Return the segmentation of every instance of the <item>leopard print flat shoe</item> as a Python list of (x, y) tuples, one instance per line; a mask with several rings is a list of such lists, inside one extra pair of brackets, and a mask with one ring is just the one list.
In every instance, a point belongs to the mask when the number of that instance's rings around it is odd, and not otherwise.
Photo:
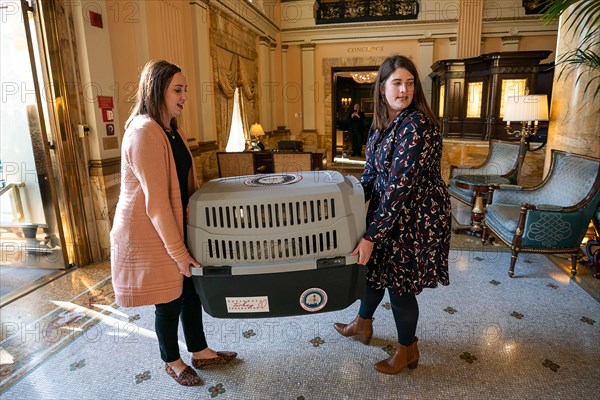
[(172, 367), (165, 363), (165, 371), (178, 383), (184, 386), (194, 386), (203, 384), (202, 380), (197, 374), (190, 366), (186, 366), (186, 367), (178, 376), (175, 372)]
[(192, 358), (192, 365), (196, 368), (200, 368), (211, 365), (228, 363), (237, 357), (237, 353), (235, 352), (221, 351), (217, 351), (217, 357), (210, 358), (206, 359), (196, 359)]

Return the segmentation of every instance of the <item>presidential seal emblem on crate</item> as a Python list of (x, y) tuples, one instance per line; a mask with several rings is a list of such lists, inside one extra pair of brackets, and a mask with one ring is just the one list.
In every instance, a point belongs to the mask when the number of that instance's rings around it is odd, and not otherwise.
[(336, 171), (309, 171), (299, 173), (255, 175), (215, 179), (206, 183), (195, 192), (189, 201), (188, 246), (194, 258), (202, 264), (202, 268), (192, 268), (194, 284), (207, 314), (219, 318), (255, 318), (300, 315), (344, 309), (365, 295), (365, 267), (357, 264), (357, 257), (350, 255), (365, 231), (365, 207), (362, 187), (355, 177), (343, 175)]

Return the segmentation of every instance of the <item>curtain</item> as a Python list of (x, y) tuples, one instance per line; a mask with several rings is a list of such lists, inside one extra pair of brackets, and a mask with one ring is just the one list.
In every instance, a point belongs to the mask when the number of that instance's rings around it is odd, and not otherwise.
[(226, 148), (226, 152), (240, 152), (245, 150), (245, 130), (243, 125), (243, 121), (240, 104), (241, 97), (239, 88), (235, 88), (233, 99), (233, 112), (232, 112), (229, 136)]
[(246, 142), (249, 141), (250, 137), (249, 133), (249, 129), (250, 123), (249, 125), (248, 120), (246, 112), (246, 107), (245, 105), (246, 101), (244, 100), (244, 96), (242, 92), (239, 96), (239, 104), (242, 124), (243, 130), (244, 139)]
[[(246, 139), (249, 125), (256, 117), (257, 113), (255, 103), (257, 92), (256, 77), (257, 73), (255, 64), (250, 60), (243, 59), (239, 56), (223, 50), (219, 52), (218, 71), (218, 86), (220, 90), (220, 96), (217, 96), (218, 108), (220, 112), (221, 132), (219, 135), (219, 144), (222, 148), (225, 143), (229, 144), (234, 111), (239, 110), (241, 117), (243, 133)], [(239, 88), (239, 100), (237, 103), (239, 108), (235, 108), (234, 92)]]

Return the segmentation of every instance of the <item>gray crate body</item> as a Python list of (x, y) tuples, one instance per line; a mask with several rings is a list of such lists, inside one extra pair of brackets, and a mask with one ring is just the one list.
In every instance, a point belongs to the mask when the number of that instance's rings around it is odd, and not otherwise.
[[(342, 175), (335, 171), (309, 171), (291, 174), (271, 174), (215, 179), (204, 184), (189, 200), (188, 246), (193, 257), (202, 264), (202, 268), (192, 268), (194, 283), (205, 310), (214, 317), (234, 318), (287, 316), (343, 309), (364, 295), (365, 266), (356, 265), (357, 257), (350, 255), (365, 231), (365, 205), (362, 187), (355, 177)], [(251, 309), (254, 303), (266, 303), (266, 307)], [(309, 302), (316, 293), (322, 304)]]
[[(365, 230), (365, 207), (362, 187), (355, 177), (342, 175), (335, 171), (309, 171), (291, 175), (301, 175), (302, 179), (294, 184), (263, 186), (248, 186), (245, 182), (254, 176), (215, 179), (206, 183), (191, 198), (189, 204), (188, 241), (191, 253), (203, 266), (232, 266), (232, 275), (283, 272), (316, 268), (317, 259), (347, 256), (346, 264), (356, 263), (356, 257), (349, 256)], [(202, 269), (194, 269), (193, 274), (202, 274)], [(282, 174), (267, 174), (275, 178)]]

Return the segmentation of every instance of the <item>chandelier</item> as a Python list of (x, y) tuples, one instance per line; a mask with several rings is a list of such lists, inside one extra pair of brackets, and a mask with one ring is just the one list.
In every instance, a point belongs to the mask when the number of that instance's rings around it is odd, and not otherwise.
[(367, 83), (373, 83), (375, 80), (377, 76), (377, 72), (372, 71), (370, 72), (360, 72), (352, 73), (350, 74), (354, 81), (360, 84)]

